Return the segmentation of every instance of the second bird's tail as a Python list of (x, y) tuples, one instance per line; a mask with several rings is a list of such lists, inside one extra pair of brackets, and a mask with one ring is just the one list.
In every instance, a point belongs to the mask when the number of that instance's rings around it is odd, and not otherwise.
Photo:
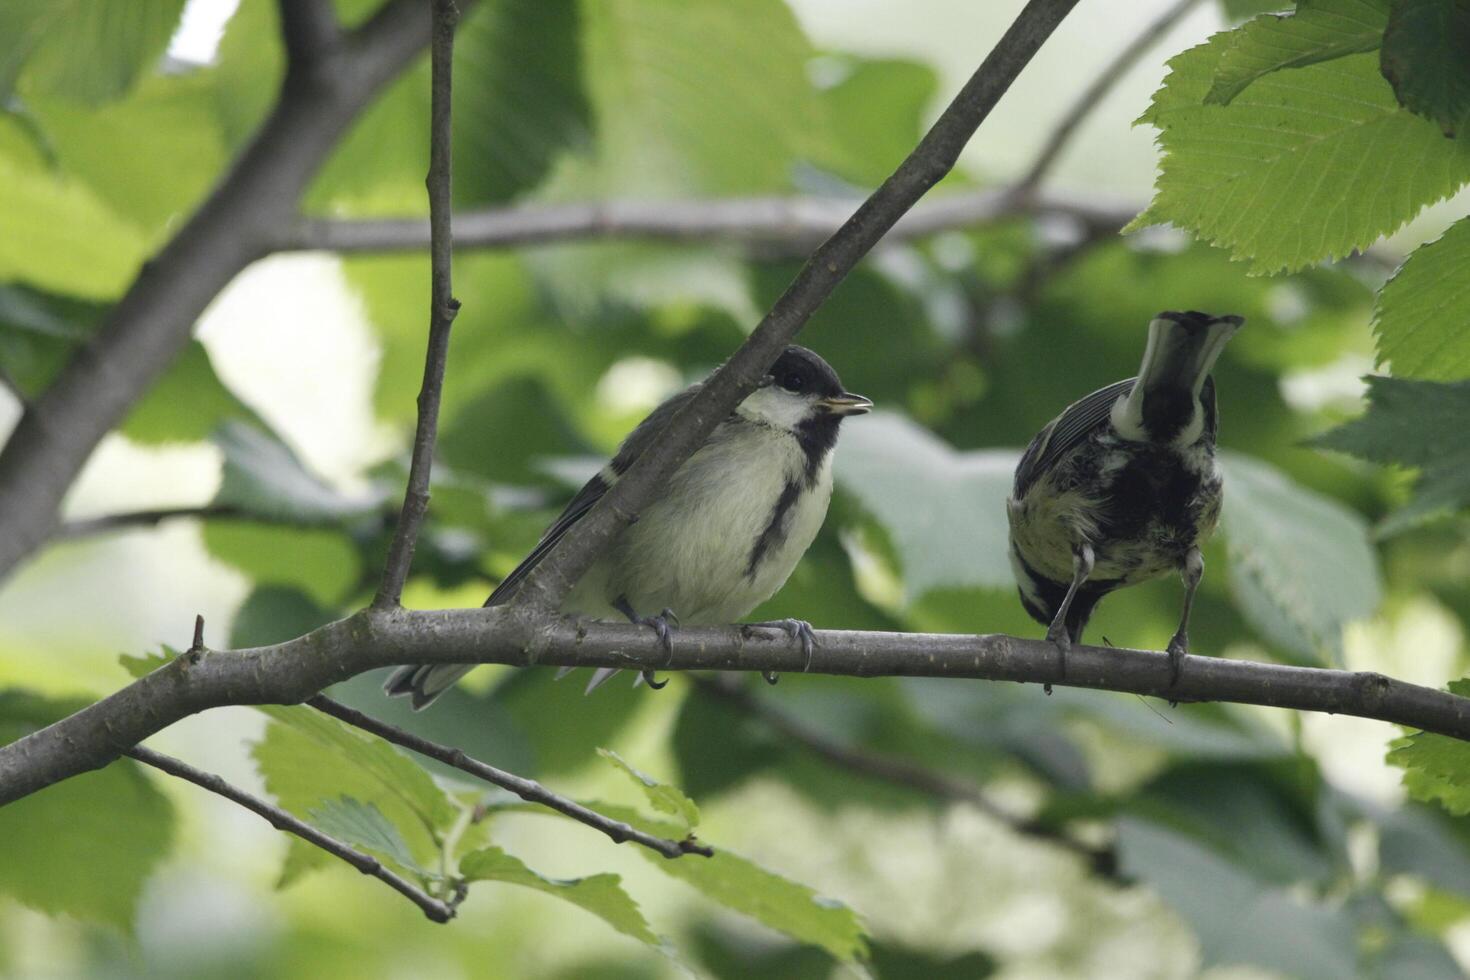
[(1194, 311), (1161, 313), (1150, 323), (1147, 343), (1138, 377), (1130, 394), (1115, 405), (1112, 418), (1115, 429), (1127, 439), (1170, 442), (1198, 422), (1196, 415), (1201, 391), (1225, 344), (1244, 322), (1242, 317), (1231, 315), (1218, 317)]

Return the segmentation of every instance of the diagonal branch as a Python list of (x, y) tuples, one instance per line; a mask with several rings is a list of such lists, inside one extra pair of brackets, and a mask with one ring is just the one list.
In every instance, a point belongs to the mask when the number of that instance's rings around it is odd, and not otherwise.
[(324, 833), (281, 808), (232, 786), (220, 776), (197, 769), (175, 758), (139, 745), (124, 751), (125, 755), (230, 800), (262, 817), (278, 830), (292, 834), (322, 849), (351, 865), (364, 874), (377, 878), (412, 901), (433, 921), (443, 923), (453, 919), (464, 891), (457, 892), (454, 900), (447, 902), (434, 898), (372, 857)]
[(1075, 101), (1054, 127), (1047, 141), (1016, 186), (1016, 192), (1023, 197), (1031, 194), (1049, 172), (1083, 122), (1148, 50), (1182, 19), (1201, 0), (1178, 0), (1167, 8), (1110, 61)]
[[(554, 618), (534, 619), (506, 605), (475, 610), (366, 610), (280, 645), (232, 651), (194, 650), (81, 711), (0, 748), (0, 805), (109, 762), (151, 735), (189, 715), (222, 705), (300, 703), (330, 685), (368, 670), (414, 662), (800, 673), (807, 658), (800, 641), (778, 629), (685, 626), (671, 655), (652, 631), (632, 625)], [(1470, 742), (1470, 699), (1367, 673), (1190, 656), (1175, 686), (1167, 656), (1162, 653), (1078, 645), (1069, 652), (1065, 677), (1059, 673), (1055, 646), (1046, 641), (995, 634), (961, 635), (818, 630), (810, 664), (812, 672), (854, 676), (921, 676), (981, 679), (1111, 690), (1177, 701), (1224, 701), (1373, 718)]]
[(397, 607), (411, 565), (419, 529), (427, 509), (432, 461), (451, 327), (461, 305), (452, 295), (452, 74), (454, 37), (460, 14), (455, 0), (433, 0), (430, 162), (426, 181), (430, 212), (431, 295), (430, 300), (430, 324), (424, 376), (418, 400), (418, 416), (405, 497), (387, 557), (382, 581), (373, 603), (377, 607)]
[(307, 699), (306, 704), (347, 724), (450, 766), (515, 794), (528, 802), (545, 806), (605, 834), (616, 843), (631, 841), (653, 850), (667, 858), (679, 857), (685, 854), (713, 855), (713, 850), (691, 838), (675, 841), (648, 834), (624, 822), (614, 820), (554, 792), (535, 781), (510, 773), (469, 757), (462, 750), (441, 745), (376, 719), (322, 695)]
[(533, 609), (553, 610), (619, 530), (631, 523), (681, 464), (703, 443), (713, 429), (757, 384), (759, 379), (841, 281), (915, 203), (952, 169), (964, 145), (1078, 0), (1031, 0), (913, 151), (894, 172), (810, 258), (744, 344), (673, 417), (656, 442), (529, 575), (513, 604)]
[(93, 334), (22, 417), (0, 454), (0, 579), (45, 541), (57, 527), (58, 504), (97, 444), (188, 343), (194, 323), (208, 304), (241, 269), (269, 252), (280, 231), (294, 219), (303, 190), (351, 123), (387, 83), (407, 67), (428, 42), (430, 16), (423, 0), (390, 0), (363, 25), (343, 37), (329, 70), (287, 76), (275, 106), (254, 137), (198, 210), (150, 261)]
[(990, 798), (979, 786), (927, 767), (903, 757), (847, 745), (810, 726), (769, 701), (746, 690), (732, 677), (723, 675), (715, 678), (696, 677), (691, 680), (697, 689), (732, 706), (769, 727), (787, 742), (798, 745), (833, 765), (851, 773), (908, 788), (939, 800), (970, 805), (1010, 828), (1013, 832), (1069, 850), (1085, 860), (1094, 873), (1107, 878), (1118, 879), (1118, 856), (1114, 848), (1092, 846), (1051, 825), (1015, 814)]

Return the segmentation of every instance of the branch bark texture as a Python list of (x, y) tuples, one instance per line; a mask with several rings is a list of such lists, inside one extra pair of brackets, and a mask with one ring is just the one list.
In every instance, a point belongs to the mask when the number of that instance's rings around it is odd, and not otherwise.
[[(367, 670), (407, 663), (485, 663), (668, 670), (704, 670), (800, 673), (806, 658), (800, 643), (779, 629), (748, 627), (685, 627), (678, 634), (671, 657), (652, 631), (632, 625), (537, 617), (508, 605), (476, 610), (367, 610), (279, 645), (232, 651), (194, 650), (83, 710), (0, 748), (0, 806), (79, 773), (104, 766), (149, 736), (193, 713), (228, 704), (293, 704), (305, 701), (326, 687)], [(811, 672), (855, 676), (924, 676), (1047, 684), (1125, 692), (1182, 702), (1222, 701), (1343, 714), (1376, 719), (1470, 741), (1470, 699), (1368, 673), (1288, 666), (1191, 656), (1176, 687), (1164, 653), (1078, 645), (1069, 653), (1065, 678), (1059, 674), (1055, 647), (1045, 641), (997, 634), (961, 635), (818, 630)]]

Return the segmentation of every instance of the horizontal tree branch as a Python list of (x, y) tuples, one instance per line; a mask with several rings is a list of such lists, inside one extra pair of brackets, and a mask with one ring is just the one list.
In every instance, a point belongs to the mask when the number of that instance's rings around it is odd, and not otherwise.
[(603, 833), (616, 843), (633, 841), (670, 859), (691, 853), (711, 857), (713, 850), (691, 838), (680, 841), (665, 839), (641, 831), (624, 822), (612, 819), (548, 789), (540, 783), (497, 768), (468, 756), (463, 750), (442, 745), (374, 718), (322, 695), (317, 695), (306, 701), (307, 705), (347, 724), (454, 768), (515, 794), (525, 801), (547, 807)]
[[(838, 230), (861, 202), (854, 198), (789, 196), (675, 201), (614, 201), (493, 207), (460, 211), (454, 215), (456, 249), (499, 249), (570, 241), (641, 240), (681, 243), (736, 243), (804, 254)], [(949, 231), (976, 227), (1018, 217), (1055, 216), (1076, 220), (1087, 229), (1120, 230), (1141, 209), (1127, 202), (1055, 194), (1019, 195), (1009, 188), (957, 191), (920, 204), (903, 216), (884, 238), (885, 243), (907, 241)], [(377, 218), (300, 218), (273, 244), (277, 251), (325, 250), (343, 253), (420, 251), (429, 245), (429, 223), (427, 217)]]
[[(686, 627), (678, 632), (671, 657), (653, 632), (633, 625), (534, 616), (511, 605), (471, 610), (367, 610), (279, 645), (233, 651), (193, 650), (95, 704), (0, 748), (0, 805), (18, 799), (58, 781), (105, 765), (144, 739), (191, 714), (227, 704), (300, 704), (328, 686), (368, 670), (405, 663), (488, 663), (637, 669), (802, 672), (805, 656), (800, 642), (779, 629), (750, 627)], [(1172, 686), (1168, 658), (1162, 653), (1090, 646), (1074, 647), (1061, 676), (1055, 647), (1043, 640), (1000, 635), (917, 634), (818, 630), (810, 670), (835, 675), (971, 678), (1111, 690), (1179, 701), (1228, 701), (1373, 718), (1470, 741), (1470, 699), (1372, 674), (1191, 656), (1177, 686)]]
[(219, 795), (259, 815), (277, 829), (294, 835), (346, 862), (364, 874), (377, 878), (412, 901), (433, 921), (443, 923), (454, 918), (459, 899), (463, 899), (463, 891), (458, 892), (455, 901), (447, 902), (434, 898), (372, 857), (326, 834), (283, 809), (233, 786), (216, 774), (205, 772), (172, 757), (138, 744), (123, 753), (136, 760)]
[(119, 530), (142, 527), (152, 527), (171, 519), (230, 519), (241, 518), (270, 523), (279, 523), (295, 526), (315, 526), (321, 524), (319, 520), (307, 521), (289, 518), (268, 518), (242, 510), (234, 505), (206, 504), (144, 509), (102, 515), (68, 521), (58, 528), (55, 537), (61, 540), (71, 540)]

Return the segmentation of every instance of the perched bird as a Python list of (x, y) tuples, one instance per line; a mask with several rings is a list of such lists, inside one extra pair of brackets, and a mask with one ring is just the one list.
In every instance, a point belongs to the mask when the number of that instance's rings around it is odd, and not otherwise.
[[(562, 612), (600, 617), (617, 612), (632, 622), (652, 627), (670, 651), (670, 623), (717, 624), (738, 621), (782, 586), (811, 543), (825, 518), (832, 489), (831, 458), (843, 418), (868, 412), (872, 401), (846, 391), (834, 370), (816, 353), (796, 345), (786, 347), (762, 382), (711, 434), (707, 441), (673, 475), (666, 488), (607, 548), (563, 602)], [(702, 387), (698, 383), (662, 402), (625, 440), (610, 463), (583, 486), (526, 559), (492, 592), (486, 607), (510, 601), (523, 579), (656, 439), (672, 417)], [(384, 685), (389, 696), (410, 695), (415, 709), (425, 707), (473, 666), (446, 664), (402, 667)], [(810, 626), (800, 620), (773, 623), (801, 640), (809, 659), (813, 640)], [(617, 671), (607, 668), (596, 671), (588, 691)], [(642, 677), (657, 688), (650, 671)]]
[(1200, 547), (1216, 526), (1222, 500), (1222, 480), (1214, 459), (1218, 419), (1212, 368), (1225, 344), (1244, 321), (1240, 316), (1217, 316), (1192, 311), (1161, 313), (1151, 321), (1139, 376), (1106, 386), (1069, 406), (1031, 441), (1019, 461), (1007, 506), (1010, 529), (1010, 557), (1023, 605), (1032, 617), (1048, 625), (1047, 638), (1059, 647), (1063, 674), (1070, 645), (1079, 642), (1094, 607), (1109, 592), (1178, 570), (1186, 587), (1180, 623), (1167, 648), (1175, 683), (1188, 649), (1187, 629), (1192, 602), (1204, 569)]

